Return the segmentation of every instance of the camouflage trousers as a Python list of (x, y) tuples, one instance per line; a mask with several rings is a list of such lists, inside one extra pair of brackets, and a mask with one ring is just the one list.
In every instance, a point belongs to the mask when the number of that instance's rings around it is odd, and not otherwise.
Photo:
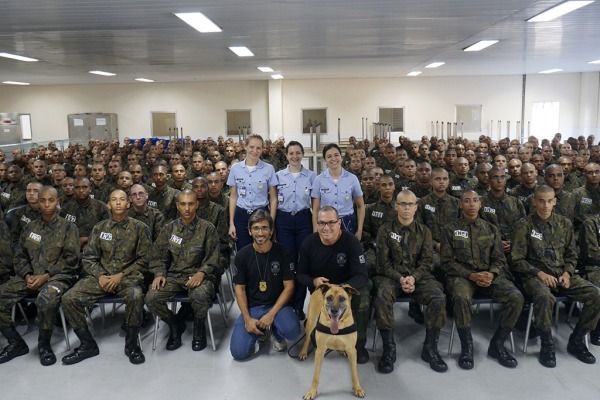
[(30, 296), (38, 296), (35, 303), (38, 311), (37, 318), (38, 327), (42, 330), (52, 330), (57, 316), (60, 305), (61, 299), (71, 285), (70, 282), (59, 280), (51, 280), (42, 286), (39, 291), (35, 291), (28, 289), (25, 280), (19, 276), (13, 276), (4, 284), (0, 288), (0, 328), (5, 328), (13, 325), (11, 317), (13, 307), (24, 298)]
[(376, 255), (375, 251), (371, 248), (370, 248), (365, 251), (364, 250), (365, 259), (369, 277), (371, 280), (377, 273), (377, 269), (378, 267)]
[(174, 316), (174, 315), (165, 304), (176, 295), (186, 291), (191, 301), (191, 305), (194, 311), (195, 318), (201, 319), (206, 317), (208, 311), (212, 306), (215, 295), (215, 287), (212, 281), (206, 279), (197, 287), (191, 289), (185, 286), (188, 279), (187, 277), (177, 277), (167, 276), (165, 287), (161, 287), (157, 290), (150, 289), (146, 295), (145, 302), (150, 311), (156, 316), (164, 320), (168, 320)]
[[(99, 283), (98, 278), (91, 276), (86, 276), (77, 282), (63, 297), (62, 303), (66, 319), (74, 329), (86, 328), (86, 319), (85, 308), (91, 306), (103, 297), (110, 294), (103, 290)], [(116, 289), (115, 294), (122, 300), (125, 305), (125, 321), (128, 326), (133, 327), (139, 327), (142, 321), (144, 298), (142, 286), (143, 281), (142, 278), (132, 278), (124, 277)]]
[(357, 347), (365, 347), (367, 335), (366, 333), (370, 316), (371, 296), (371, 292), (373, 285), (371, 279), (366, 286), (359, 290), (360, 294), (352, 297), (351, 307), (357, 328)]
[(465, 278), (450, 276), (448, 279), (448, 288), (453, 304), (454, 318), (458, 329), (470, 328), (473, 298), (477, 294), (485, 295), (490, 297), (496, 302), (502, 303), (503, 307), (499, 315), (499, 325), (503, 328), (513, 328), (521, 312), (524, 302), (524, 298), (522, 294), (511, 281), (505, 278), (495, 278), (492, 285), (486, 288), (477, 286), (475, 283)]
[(570, 287), (567, 289), (560, 287), (553, 289), (546, 286), (537, 278), (527, 278), (523, 280), (524, 287), (527, 294), (533, 297), (533, 312), (535, 320), (535, 327), (542, 332), (551, 332), (553, 311), (556, 301), (555, 295), (565, 295), (576, 301), (583, 303), (583, 308), (579, 318), (578, 327), (586, 333), (594, 329), (600, 317), (600, 289), (588, 281), (576, 275), (571, 276)]
[(442, 284), (432, 277), (426, 277), (416, 282), (415, 287), (415, 291), (409, 295), (403, 292), (400, 283), (385, 276), (376, 276), (374, 279), (375, 292), (376, 292), (374, 301), (375, 315), (378, 329), (383, 330), (391, 330), (394, 326), (394, 313), (393, 308), (397, 298), (408, 296), (422, 305), (426, 305), (425, 314), (425, 324), (427, 329), (442, 329), (446, 322), (446, 298)]
[[(600, 270), (592, 270), (586, 272), (585, 277), (586, 279), (597, 287), (600, 288)], [(600, 331), (600, 320), (599, 320), (594, 330), (596, 331)]]

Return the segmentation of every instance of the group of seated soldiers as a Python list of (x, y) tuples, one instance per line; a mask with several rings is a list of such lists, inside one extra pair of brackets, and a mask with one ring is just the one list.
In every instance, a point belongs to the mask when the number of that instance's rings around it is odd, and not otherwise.
[[(600, 345), (600, 165), (600, 148), (593, 137), (571, 138), (563, 144), (559, 134), (552, 141), (539, 143), (533, 136), (524, 144), (504, 138), (497, 143), (482, 135), (477, 144), (460, 138), (441, 139), (424, 136), (419, 144), (401, 136), (399, 147), (382, 138), (358, 141), (352, 136), (344, 158), (344, 167), (360, 179), (366, 209), (361, 240), (370, 279), (373, 283), (372, 302), (384, 346), (378, 369), (385, 374), (392, 371), (396, 356), (393, 305), (399, 295), (412, 297), (409, 315), (427, 327), (422, 357), (437, 372), (448, 370), (437, 349), (440, 329), (445, 325), (448, 298), (462, 345), (458, 365), (466, 370), (474, 367), (473, 346), (470, 327), (472, 297), (479, 291), (504, 305), (487, 353), (508, 368), (518, 364), (503, 346), (527, 303), (533, 303), (536, 330), (541, 339), (540, 362), (550, 368), (556, 364), (550, 321), (556, 294), (564, 294), (583, 304), (579, 321), (569, 341), (568, 351), (585, 363), (596, 362), (582, 339), (591, 331), (591, 344)], [(12, 224), (0, 223), (0, 331), (9, 343), (0, 354), (0, 364), (30, 351), (11, 321), (11, 308), (25, 297), (35, 295), (39, 330), (38, 348), (42, 366), (57, 362), (49, 341), (61, 301), (66, 317), (82, 344), (61, 361), (70, 365), (99, 354), (99, 349), (87, 327), (84, 310), (106, 294), (115, 293), (127, 304), (125, 322), (125, 353), (134, 365), (145, 361), (137, 339), (144, 317), (144, 304), (171, 328), (167, 349), (179, 349), (186, 320), (168, 310), (165, 303), (174, 293), (189, 290), (194, 324), (192, 348), (197, 351), (206, 347), (205, 319), (225, 269), (229, 266), (233, 245), (229, 237), (229, 201), (226, 183), (231, 165), (245, 159), (244, 143), (222, 138), (193, 141), (190, 137), (169, 142), (148, 140), (90, 141), (88, 147), (70, 144), (63, 152), (53, 146), (14, 150), (11, 163), (0, 152), (0, 206)], [(286, 167), (284, 139), (266, 141), (261, 158), (279, 170)]]

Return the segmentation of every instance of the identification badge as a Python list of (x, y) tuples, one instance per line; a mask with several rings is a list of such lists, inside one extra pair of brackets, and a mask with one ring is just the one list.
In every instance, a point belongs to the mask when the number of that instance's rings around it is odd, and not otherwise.
[(262, 292), (266, 292), (267, 288), (267, 284), (266, 281), (260, 281), (259, 286), (259, 290)]
[(284, 202), (284, 195), (281, 193), (279, 193), (278, 196), (278, 203), (281, 204)]
[(170, 242), (178, 246), (181, 246), (182, 242), (182, 238), (175, 235), (173, 233), (170, 238)]
[(350, 196), (348, 195), (346, 195), (345, 198), (346, 201), (350, 200)]
[(261, 183), (258, 184), (258, 189), (263, 189), (263, 184)]
[(305, 195), (308, 196), (310, 195), (310, 189), (306, 188), (305, 191)]
[(246, 188), (247, 187), (243, 186), (239, 189), (239, 194), (242, 196), (246, 196)]

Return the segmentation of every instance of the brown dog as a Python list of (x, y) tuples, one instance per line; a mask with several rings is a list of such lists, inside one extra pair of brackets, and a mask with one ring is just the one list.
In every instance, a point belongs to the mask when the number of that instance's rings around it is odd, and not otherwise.
[(339, 286), (326, 283), (315, 288), (310, 300), (306, 328), (306, 337), (301, 350), (298, 356), (299, 360), (306, 360), (309, 343), (312, 337), (316, 346), (315, 353), (315, 366), (312, 384), (308, 392), (303, 396), (303, 400), (312, 400), (316, 397), (322, 363), (325, 353), (327, 349), (337, 350), (346, 354), (351, 367), (352, 383), (354, 395), (361, 398), (365, 397), (365, 392), (360, 385), (357, 370), (357, 354), (356, 350), (357, 332), (351, 310), (351, 296), (360, 294), (357, 290), (348, 285)]

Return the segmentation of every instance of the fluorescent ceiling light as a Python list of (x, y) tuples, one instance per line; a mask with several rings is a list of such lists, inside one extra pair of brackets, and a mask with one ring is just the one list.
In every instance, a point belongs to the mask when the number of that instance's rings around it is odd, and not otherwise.
[(16, 85), (30, 85), (30, 83), (25, 82), (9, 81), (4, 81), (3, 84)]
[(199, 12), (192, 13), (174, 13), (175, 17), (176, 16), (201, 33), (222, 32), (222, 29), (211, 20), (203, 14)]
[(104, 76), (115, 76), (116, 74), (114, 73), (102, 71), (97, 70), (95, 71), (89, 71), (90, 74), (94, 74)]
[(274, 79), (282, 79), (284, 78), (282, 74), (275, 74), (270, 76)]
[(482, 40), (462, 50), (469, 52), (474, 51), (479, 51), (499, 42), (499, 40)]
[(434, 62), (429, 64), (424, 68), (437, 68), (445, 64), (445, 62)]
[(527, 20), (527, 22), (544, 22), (551, 21), (573, 11), (590, 4), (595, 1), (566, 1), (535, 16)]
[(541, 74), (547, 74), (559, 72), (563, 71), (563, 69), (550, 69), (542, 71), (538, 72)]
[(254, 56), (254, 54), (246, 47), (242, 47), (244, 46), (240, 47), (229, 47), (230, 50), (240, 57), (245, 57)]
[(262, 67), (258, 67), (256, 68), (262, 72), (271, 72), (275, 71), (271, 68), (266, 66), (260, 66)]
[(411, 76), (412, 77), (417, 76), (423, 73), (420, 71), (413, 71), (409, 73), (408, 72), (407, 76)]
[(599, 60), (589, 61), (588, 64), (600, 64), (600, 58)]
[(150, 83), (154, 82), (154, 80), (145, 78), (137, 78), (134, 80), (141, 82), (145, 82)]
[(3, 52), (4, 53), (0, 53), (0, 57), (2, 57), (16, 60), (20, 61), (29, 62), (35, 62), (40, 61), (37, 59), (28, 57), (17, 55), (12, 54)]

